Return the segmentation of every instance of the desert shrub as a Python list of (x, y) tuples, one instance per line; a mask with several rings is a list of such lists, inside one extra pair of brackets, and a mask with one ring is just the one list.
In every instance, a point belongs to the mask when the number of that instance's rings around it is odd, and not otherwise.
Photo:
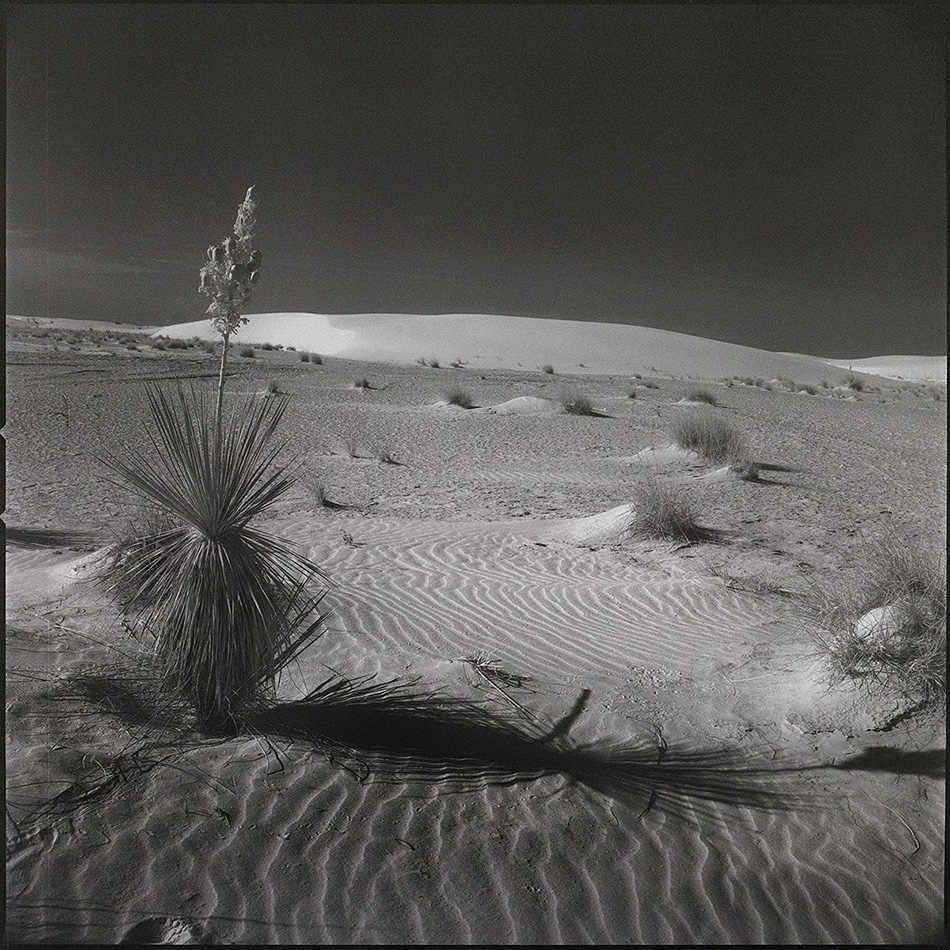
[(449, 405), (455, 405), (465, 409), (469, 409), (473, 407), (474, 403), (473, 398), (470, 392), (461, 386), (453, 386), (445, 392), (445, 399)]
[(271, 396), (280, 394), (279, 386), (276, 380), (272, 379), (268, 381), (266, 388), (266, 394)]
[(804, 392), (810, 395), (817, 395), (817, 388), (813, 385), (805, 383), (795, 384), (795, 392)]
[(260, 344), (260, 349), (264, 351), (273, 351), (277, 348), (274, 345), (268, 342)]
[(858, 392), (863, 392), (865, 388), (865, 384), (863, 380), (853, 374), (849, 374), (846, 378), (845, 384), (848, 389)]
[(299, 358), (301, 362), (310, 362), (311, 358), (311, 353), (304, 351), (299, 352)]
[(209, 340), (201, 340), (198, 344), (199, 348), (211, 355), (214, 351), (214, 343)]
[(895, 688), (926, 706), (946, 702), (946, 551), (917, 548), (893, 536), (881, 540), (861, 558), (861, 565), (840, 577), (835, 584), (814, 590), (809, 604), (812, 634), (826, 660), (832, 681), (854, 680), (864, 684), (874, 694)]
[(629, 399), (633, 399), (637, 398), (638, 394), (637, 389), (634, 387), (627, 392), (627, 396)]
[(296, 347), (291, 345), (287, 345), (289, 346), (286, 346), (286, 350), (290, 352), (296, 352)]
[(152, 344), (155, 349), (162, 351), (166, 350), (166, 345), (164, 341), (159, 339)]
[(434, 356), (429, 358), (427, 365), (431, 368), (440, 368), (440, 361)]
[(322, 365), (324, 361), (323, 357), (319, 354), (313, 353), (311, 355), (310, 362), (313, 364)]
[(544, 365), (541, 369), (543, 373), (553, 375), (555, 372), (554, 368), (552, 364), (549, 363)]
[(132, 341), (127, 341), (125, 344), (126, 349), (132, 351), (138, 351), (139, 348), (136, 342)]
[(374, 446), (373, 453), (374, 457), (381, 462), (386, 464), (399, 465), (392, 452), (388, 447), (380, 445)]
[(716, 395), (709, 390), (704, 388), (691, 388), (688, 392), (686, 398), (691, 401), (704, 403), (717, 408), (720, 404)]
[(295, 478), (274, 462), (280, 450), (269, 445), (288, 400), (248, 399), (227, 421), (209, 412), (201, 395), (192, 391), (190, 400), (179, 386), (177, 403), (156, 389), (147, 392), (158, 434), (156, 458), (134, 452), (122, 461), (113, 457), (105, 460), (127, 486), (168, 517), (171, 527), (136, 539), (125, 546), (124, 557), (112, 561), (101, 578), (125, 616), (153, 638), (167, 691), (195, 708), (200, 726), (213, 731), (233, 731), (240, 716), (270, 695), (280, 672), (319, 632), (324, 619), (316, 610), (326, 590), (321, 570), (282, 541), (250, 524), (290, 488)]
[(251, 358), (255, 358), (256, 354), (253, 348), (249, 346), (242, 346), (239, 350), (239, 355), (243, 357)]
[(169, 349), (186, 349), (189, 347), (189, 343), (182, 339), (172, 338), (167, 340), (167, 345)]
[(368, 390), (372, 388), (370, 381), (365, 376), (354, 380), (351, 387), (364, 391)]
[(683, 486), (660, 481), (654, 476), (650, 476), (639, 485), (635, 497), (635, 512), (634, 531), (643, 536), (664, 540), (674, 540), (692, 543), (703, 540), (707, 534), (698, 524), (695, 509)]
[(591, 416), (595, 414), (593, 403), (586, 395), (570, 392), (561, 394), (560, 399), (561, 404), (565, 411), (573, 415)]
[(707, 461), (713, 463), (726, 463), (732, 466), (741, 466), (748, 458), (748, 453), (743, 439), (738, 430), (729, 422), (707, 411), (699, 410), (682, 416), (673, 423), (672, 433), (675, 443), (685, 449), (694, 451)]

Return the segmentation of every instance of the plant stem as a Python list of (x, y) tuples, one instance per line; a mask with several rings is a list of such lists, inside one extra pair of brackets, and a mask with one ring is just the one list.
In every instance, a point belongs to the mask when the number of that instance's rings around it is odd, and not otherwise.
[(223, 336), (223, 342), (220, 368), (215, 416), (216, 435), (220, 438), (225, 379), (230, 333), (225, 332)]

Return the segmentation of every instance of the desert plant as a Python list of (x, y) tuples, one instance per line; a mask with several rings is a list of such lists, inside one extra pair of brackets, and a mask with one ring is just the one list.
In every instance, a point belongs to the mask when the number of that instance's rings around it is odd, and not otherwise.
[(266, 394), (270, 396), (280, 394), (279, 387), (277, 381), (272, 379), (268, 381), (266, 388)]
[(256, 203), (253, 197), (254, 186), (250, 186), (240, 207), (233, 227), (234, 235), (207, 249), (208, 260), (200, 270), (199, 292), (212, 298), (208, 309), (214, 330), (222, 336), (222, 349), (215, 417), (221, 419), (227, 356), (231, 336), (248, 320), (240, 312), (251, 298), (252, 290), (260, 280), (261, 253), (251, 249), (256, 223), (255, 215)]
[(586, 395), (575, 393), (563, 393), (560, 397), (561, 404), (567, 413), (574, 415), (591, 416), (595, 414), (595, 412), (592, 401)]
[(862, 379), (850, 373), (846, 378), (845, 384), (848, 389), (857, 392), (863, 392), (865, 388), (865, 384)]
[(318, 611), (327, 580), (318, 567), (282, 541), (250, 525), (293, 485), (294, 475), (274, 462), (282, 447), (271, 448), (271, 439), (287, 405), (287, 398), (247, 400), (225, 426), (223, 417), (210, 414), (201, 395), (178, 388), (177, 402), (155, 389), (147, 393), (158, 436), (156, 458), (133, 452), (124, 460), (109, 456), (105, 461), (125, 485), (170, 518), (172, 527), (133, 540), (125, 549), (123, 558), (106, 569), (102, 579), (123, 613), (153, 638), (167, 691), (193, 706), (200, 726), (213, 731), (232, 730), (242, 714), (271, 692), (282, 669), (319, 634), (324, 618)]
[(651, 475), (640, 484), (636, 492), (635, 503), (636, 514), (633, 527), (636, 533), (655, 539), (672, 540), (694, 543), (705, 539), (708, 533), (698, 523), (695, 509), (683, 486), (661, 481), (657, 477)]
[(690, 401), (704, 403), (717, 408), (720, 404), (716, 395), (709, 390), (704, 388), (691, 388), (688, 392), (686, 398)]
[(264, 351), (273, 351), (278, 348), (276, 346), (268, 342), (260, 344), (260, 349)]
[(555, 372), (553, 365), (549, 363), (544, 365), (541, 369), (543, 373), (553, 375)]
[(311, 358), (311, 354), (306, 351), (301, 351), (299, 354), (299, 358), (301, 362), (310, 362)]
[(378, 445), (374, 447), (373, 452), (374, 457), (381, 462), (386, 464), (397, 465), (401, 464), (395, 458), (392, 452), (388, 447)]
[(324, 361), (322, 355), (316, 353), (312, 353), (311, 356), (311, 360), (310, 360), (312, 364), (322, 365)]
[(154, 348), (161, 351), (165, 351), (167, 347), (165, 343), (162, 339), (158, 339), (152, 344)]
[(256, 354), (253, 348), (249, 346), (244, 346), (240, 348), (239, 353), (240, 356), (248, 358), (255, 358)]
[(946, 551), (916, 547), (892, 535), (875, 543), (861, 560), (861, 566), (845, 573), (835, 584), (814, 589), (809, 600), (810, 631), (826, 660), (832, 681), (857, 680), (873, 694), (896, 688), (925, 707), (946, 701)]
[(648, 379), (644, 379), (640, 384), (643, 388), (650, 389), (659, 389), (660, 387), (658, 383), (653, 380)]
[(731, 466), (738, 467), (745, 465), (749, 457), (744, 441), (738, 431), (731, 423), (705, 410), (689, 412), (675, 421), (672, 430), (674, 441), (684, 449), (694, 451), (707, 461), (713, 463), (727, 463)]
[(168, 348), (173, 349), (187, 349), (189, 345), (187, 341), (177, 338), (172, 338), (167, 341)]
[(460, 386), (454, 386), (445, 392), (445, 399), (449, 405), (455, 405), (465, 409), (471, 409), (474, 404), (473, 397), (469, 391)]
[(364, 377), (355, 379), (352, 385), (355, 388), (364, 391), (364, 392), (372, 388), (370, 381), (367, 378)]

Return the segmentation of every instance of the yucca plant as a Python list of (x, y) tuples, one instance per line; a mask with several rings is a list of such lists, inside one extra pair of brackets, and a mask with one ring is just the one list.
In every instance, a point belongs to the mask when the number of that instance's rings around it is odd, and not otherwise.
[(287, 397), (249, 399), (232, 413), (229, 422), (209, 412), (203, 397), (192, 389), (190, 396), (179, 386), (176, 400), (153, 388), (147, 394), (158, 433), (154, 458), (141, 453), (103, 459), (125, 484), (168, 519), (158, 531), (126, 542), (103, 576), (124, 617), (132, 619), (136, 628), (153, 637), (168, 691), (193, 706), (200, 726), (211, 731), (232, 730), (243, 713), (271, 694), (282, 669), (321, 632), (324, 615), (317, 609), (326, 592), (326, 577), (315, 564), (292, 550), (287, 543), (250, 524), (290, 488), (296, 476), (274, 460), (284, 446), (270, 443), (286, 407)]

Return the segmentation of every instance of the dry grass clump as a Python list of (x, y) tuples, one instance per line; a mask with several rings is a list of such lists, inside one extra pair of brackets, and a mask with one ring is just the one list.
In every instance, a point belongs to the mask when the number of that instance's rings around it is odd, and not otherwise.
[(470, 392), (461, 386), (453, 386), (445, 392), (445, 399), (449, 405), (455, 405), (465, 409), (471, 409), (474, 405), (474, 401)]
[(685, 449), (694, 451), (707, 461), (714, 464), (727, 464), (738, 474), (743, 477), (752, 477), (754, 465), (751, 461), (744, 440), (738, 430), (729, 422), (707, 411), (700, 410), (683, 415), (673, 424), (672, 433), (675, 443)]
[(862, 379), (850, 373), (846, 378), (845, 384), (848, 389), (858, 392), (863, 392), (865, 388), (865, 384)]
[(574, 415), (585, 416), (592, 416), (596, 414), (592, 401), (586, 395), (568, 392), (562, 394), (559, 398), (560, 403), (567, 413)]
[(311, 362), (311, 353), (307, 351), (299, 351), (299, 360), (302, 362)]
[(651, 475), (639, 485), (635, 498), (636, 518), (633, 530), (638, 534), (655, 539), (680, 541), (692, 544), (706, 539), (708, 534), (697, 522), (697, 513), (691, 500), (683, 486), (662, 481)]
[(253, 348), (249, 346), (244, 346), (239, 349), (239, 355), (243, 357), (252, 358), (256, 358), (256, 354)]
[(690, 401), (704, 403), (714, 407), (719, 407), (720, 403), (716, 395), (709, 390), (704, 388), (691, 388), (688, 392), (686, 398)]
[(852, 577), (841, 578), (836, 585), (815, 591), (809, 604), (813, 636), (828, 664), (832, 681), (860, 681), (873, 695), (896, 689), (926, 708), (946, 702), (946, 601), (947, 571), (945, 550), (913, 548), (892, 535), (879, 542)]
[(553, 375), (555, 372), (554, 368), (552, 364), (548, 363), (541, 367), (541, 370), (543, 373)]
[(372, 389), (371, 383), (366, 377), (355, 379), (351, 387), (365, 392), (366, 391)]

